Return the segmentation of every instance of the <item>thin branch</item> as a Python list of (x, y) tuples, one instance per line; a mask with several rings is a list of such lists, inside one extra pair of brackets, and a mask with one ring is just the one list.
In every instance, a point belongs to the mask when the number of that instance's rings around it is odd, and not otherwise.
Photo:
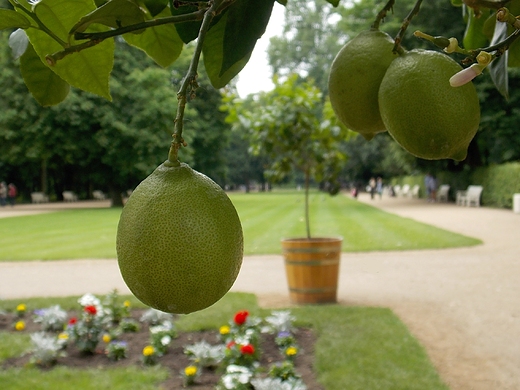
[(400, 45), (405, 32), (414, 16), (418, 14), (422, 0), (417, 0), (413, 8), (410, 12), (406, 17), (403, 22), (400, 29), (397, 34), (395, 38), (395, 42), (393, 50), (394, 52), (398, 52), (402, 51), (401, 45)]
[(205, 37), (218, 8), (222, 2), (216, 2), (211, 4), (210, 8), (205, 12), (202, 24), (199, 32), (195, 50), (186, 75), (177, 94), (178, 104), (177, 114), (175, 120), (173, 138), (168, 157), (169, 164), (172, 166), (177, 166), (180, 164), (178, 160), (178, 152), (181, 146), (185, 146), (185, 142), (182, 136), (184, 120), (184, 112), (187, 101), (188, 91), (193, 92), (198, 86), (196, 81), (197, 77), (197, 71)]
[(388, 0), (388, 1), (383, 8), (377, 15), (375, 20), (371, 26), (372, 31), (373, 30), (378, 30), (381, 22), (386, 16), (389, 11), (392, 10), (395, 3), (395, 0)]

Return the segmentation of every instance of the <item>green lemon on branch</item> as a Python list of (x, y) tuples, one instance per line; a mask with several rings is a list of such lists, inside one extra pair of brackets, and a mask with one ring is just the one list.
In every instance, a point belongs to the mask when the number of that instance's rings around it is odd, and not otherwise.
[(116, 245), (119, 267), (124, 281), (135, 296), (145, 304), (162, 311), (173, 313), (190, 313), (208, 307), (220, 299), (232, 286), (239, 272), (243, 256), (243, 232), (237, 212), (226, 193), (213, 180), (182, 163), (177, 167), (166, 161), (137, 186), (124, 206), (118, 226)]
[(381, 83), (378, 96), (381, 116), (389, 133), (402, 147), (415, 156), (426, 159), (443, 159), (448, 158), (460, 161), (466, 158), (468, 145), (478, 130), (480, 119), (480, 104), (474, 84), (469, 83), (459, 87), (452, 87), (449, 82), (451, 76), (463, 69), (460, 65), (448, 56), (439, 52), (419, 49), (406, 52), (391, 63)]
[(361, 134), (368, 141), (378, 133), (387, 130), (379, 112), (378, 95), (379, 87), (388, 67), (399, 55), (393, 52), (394, 42), (389, 35), (378, 30), (368, 30), (361, 33), (351, 40), (339, 51), (332, 64), (328, 82), (329, 88), (330, 102), (337, 117), (346, 127)]

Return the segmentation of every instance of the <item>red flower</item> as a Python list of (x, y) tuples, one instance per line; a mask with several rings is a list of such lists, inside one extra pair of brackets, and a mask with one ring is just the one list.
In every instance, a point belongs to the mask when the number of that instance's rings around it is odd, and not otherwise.
[(97, 311), (96, 307), (93, 305), (86, 305), (84, 309), (86, 313), (93, 315), (96, 315)]
[(249, 312), (247, 311), (240, 311), (236, 313), (234, 317), (234, 322), (238, 325), (243, 325), (246, 321), (249, 314)]
[(226, 346), (227, 349), (230, 349), (236, 345), (235, 340), (234, 342), (233, 340), (229, 342)]
[(253, 345), (249, 344), (247, 344), (240, 347), (240, 352), (245, 355), (250, 355), (254, 354), (255, 350)]
[(77, 319), (76, 317), (72, 317), (69, 321), (68, 323), (69, 325), (73, 325), (77, 323)]

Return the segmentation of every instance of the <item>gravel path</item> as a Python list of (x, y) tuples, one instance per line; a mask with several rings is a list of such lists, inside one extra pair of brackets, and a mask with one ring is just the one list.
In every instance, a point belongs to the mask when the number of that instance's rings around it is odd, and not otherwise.
[[(520, 384), (520, 215), (508, 210), (458, 207), (452, 204), (427, 203), (423, 200), (395, 198), (371, 199), (362, 194), (359, 200), (396, 214), (481, 239), (482, 245), (466, 248), (396, 252), (379, 252), (343, 254), (340, 274), (339, 299), (341, 304), (389, 307), (397, 314), (424, 346), (441, 375), (452, 390), (519, 390)], [(78, 295), (85, 293), (104, 294), (116, 287), (122, 294), (129, 292), (121, 279), (115, 259), (97, 260), (86, 259), (73, 261), (24, 262), (0, 263), (0, 298), (22, 298), (34, 296), (55, 296)], [(282, 256), (252, 256), (245, 258), (241, 272), (232, 290), (256, 293), (261, 304), (268, 307), (289, 306)], [(14, 216), (21, 212), (50, 211), (49, 207), (15, 206), (12, 210), (0, 210), (0, 216)], [(102, 203), (86, 202), (83, 206), (102, 205)], [(67, 207), (80, 207), (79, 203)]]

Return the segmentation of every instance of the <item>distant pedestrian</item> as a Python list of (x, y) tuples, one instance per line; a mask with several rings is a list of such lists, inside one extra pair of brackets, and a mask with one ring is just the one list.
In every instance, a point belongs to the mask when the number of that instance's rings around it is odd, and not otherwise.
[(12, 183), (9, 183), (7, 191), (8, 199), (9, 202), (12, 207), (15, 205), (16, 198), (17, 194), (17, 190), (16, 186)]
[(369, 190), (371, 197), (371, 199), (374, 199), (374, 195), (376, 190), (376, 180), (372, 177), (369, 181)]
[(430, 202), (434, 202), (436, 201), (437, 183), (437, 179), (432, 175), (429, 181), (429, 186), (428, 190), (429, 194), (429, 198), (428, 201)]
[(426, 193), (426, 197), (429, 202), (430, 200), (431, 195), (430, 193), (432, 176), (429, 172), (425, 175), (424, 182)]
[(378, 194), (380, 199), (382, 198), (383, 186), (383, 182), (381, 177), (378, 177), (376, 181), (376, 191)]
[(5, 206), (7, 201), (7, 187), (5, 182), (0, 182), (0, 204), (1, 206)]

